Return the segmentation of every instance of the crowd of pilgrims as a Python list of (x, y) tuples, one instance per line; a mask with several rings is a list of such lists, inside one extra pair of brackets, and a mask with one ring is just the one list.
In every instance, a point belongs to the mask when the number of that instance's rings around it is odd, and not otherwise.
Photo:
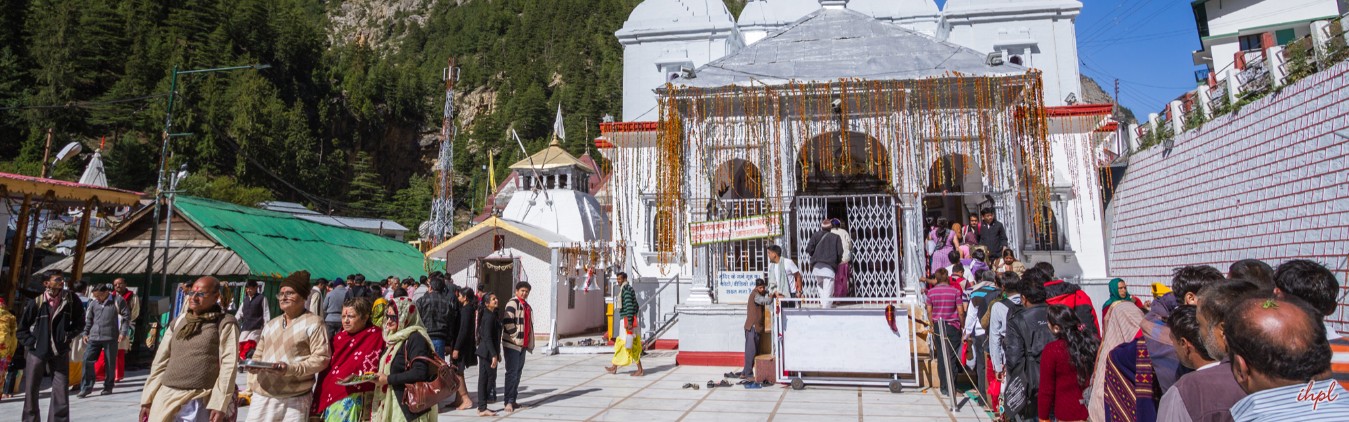
[(1028, 268), (1013, 259), (984, 262), (984, 252), (974, 259), (954, 253), (945, 266), (934, 266), (925, 281), (931, 343), (942, 393), (949, 396), (956, 382), (969, 382), (1001, 420), (1080, 421), (1349, 421), (1349, 396), (1341, 397), (1349, 386), (1349, 343), (1332, 326), (1342, 288), (1332, 271), (1317, 262), (1295, 258), (1273, 267), (1253, 258), (1232, 263), (1226, 274), (1212, 266), (1187, 266), (1174, 269), (1169, 285), (1153, 282), (1148, 302), (1132, 295), (1124, 279), (1110, 280), (1108, 301), (1098, 311), (1081, 287), (1056, 277), (1053, 265), (1041, 262)]
[[(141, 421), (235, 421), (241, 405), (248, 406), (248, 421), (435, 421), (442, 405), (446, 409), (475, 409), (481, 417), (497, 415), (487, 406), (500, 400), (507, 412), (520, 409), (517, 397), (525, 357), (534, 347), (533, 315), (527, 300), (531, 287), (526, 281), (516, 284), (509, 299), (456, 286), (440, 272), (418, 280), (390, 278), (383, 283), (367, 282), (362, 274), (312, 282), (307, 271), (295, 272), (281, 281), (275, 298), (281, 314), (272, 317), (267, 298), (262, 295), (256, 282), (247, 282), (244, 294), (233, 301), (224, 282), (208, 276), (180, 286), (181, 314), (161, 317), (163, 328), (149, 333), (156, 350), (139, 402)], [(91, 343), (87, 327), (101, 324), (96, 307), (108, 303), (110, 324), (128, 334), (130, 317), (115, 312), (125, 303), (107, 287), (97, 286), (92, 300), (65, 287), (66, 275), (55, 272), (43, 275), (43, 290), (29, 297), (21, 294), (14, 316), (0, 308), (0, 341), (0, 354), (25, 356), (23, 421), (41, 421), (38, 388), (49, 375), (54, 386), (67, 386), (72, 344)], [(69, 421), (69, 400), (67, 388), (53, 388), (46, 417), (50, 421)], [(464, 370), (479, 366), (477, 397), (470, 397), (464, 381)], [(94, 379), (91, 372), (74, 388), (82, 399), (90, 393)], [(503, 397), (496, 397), (498, 367), (506, 369)], [(116, 380), (109, 372), (101, 394), (110, 394)], [(429, 386), (455, 386), (438, 397)], [(247, 386), (240, 392), (235, 377), (247, 377)], [(120, 358), (109, 352), (109, 361)]]

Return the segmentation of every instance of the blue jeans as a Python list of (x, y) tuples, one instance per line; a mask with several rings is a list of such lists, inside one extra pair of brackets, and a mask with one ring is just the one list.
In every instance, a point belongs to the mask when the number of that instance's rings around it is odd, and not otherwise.
[(431, 337), (431, 341), (433, 346), (434, 352), (437, 356), (443, 358), (445, 355), (444, 350), (445, 344), (445, 340), (440, 339), (435, 337)]
[(513, 350), (509, 348), (503, 348), (505, 364), (505, 391), (503, 400), (503, 404), (518, 406), (517, 398), (521, 373), (525, 362), (526, 352), (523, 350)]

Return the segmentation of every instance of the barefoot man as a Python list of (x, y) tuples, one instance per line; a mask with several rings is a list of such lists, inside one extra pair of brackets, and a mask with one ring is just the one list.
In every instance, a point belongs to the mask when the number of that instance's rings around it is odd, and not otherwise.
[(606, 367), (606, 371), (613, 375), (618, 368), (635, 363), (638, 368), (631, 376), (643, 376), (644, 372), (640, 359), (642, 352), (642, 340), (637, 332), (639, 328), (636, 318), (638, 311), (638, 305), (634, 288), (628, 282), (628, 276), (624, 271), (616, 274), (617, 282), (620, 286), (620, 314), (621, 320), (620, 333), (615, 341), (615, 350), (611, 366)]

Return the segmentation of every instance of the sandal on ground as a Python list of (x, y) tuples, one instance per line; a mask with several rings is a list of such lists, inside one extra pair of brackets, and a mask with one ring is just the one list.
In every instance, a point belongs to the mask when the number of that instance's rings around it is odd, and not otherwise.
[(692, 383), (686, 383), (680, 388), (684, 389), (688, 389), (696, 387), (696, 385)]
[(719, 387), (729, 387), (733, 384), (731, 384), (725, 380), (722, 380), (721, 382), (716, 385)]
[(725, 379), (726, 378), (739, 378), (743, 376), (744, 375), (740, 372), (729, 372), (724, 374)]
[(709, 389), (717, 387), (717, 384), (710, 380), (707, 382), (707, 386)]

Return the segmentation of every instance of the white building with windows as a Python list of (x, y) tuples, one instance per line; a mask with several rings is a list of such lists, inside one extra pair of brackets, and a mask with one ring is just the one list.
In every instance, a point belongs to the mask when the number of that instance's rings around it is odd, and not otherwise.
[(1238, 53), (1261, 51), (1274, 46), (1281, 46), (1309, 35), (1314, 21), (1335, 19), (1345, 11), (1343, 0), (1196, 0), (1192, 2), (1193, 13), (1203, 48), (1193, 53), (1195, 65), (1206, 66), (1209, 73), (1220, 79), (1228, 71), (1241, 70), (1236, 64)]
[[(764, 246), (777, 243), (799, 262), (807, 261), (803, 241), (823, 217), (840, 217), (848, 224), (860, 262), (853, 291), (864, 297), (896, 297), (911, 289), (922, 272), (925, 219), (944, 215), (961, 222), (967, 214), (990, 206), (1007, 227), (1010, 245), (1022, 259), (1052, 261), (1066, 279), (1093, 280), (1107, 277), (1098, 171), (1101, 138), (1111, 137), (1110, 106), (1074, 104), (1080, 93), (1074, 21), (1083, 4), (1072, 0), (949, 0), (943, 11), (931, 0), (750, 0), (736, 22), (720, 0), (646, 0), (617, 34), (625, 49), (623, 122), (604, 123), (598, 145), (614, 169), (608, 186), (613, 202), (613, 240), (624, 245), (626, 269), (640, 288), (646, 334), (679, 339), (681, 354), (738, 350), (740, 340), (704, 329), (722, 319), (743, 318), (743, 306), (719, 306), (713, 281), (721, 271), (755, 272), (765, 268)], [(768, 213), (782, 215), (782, 233), (767, 239), (694, 246), (687, 235), (690, 224)], [(1036, 169), (1006, 154), (1017, 145), (1036, 145)], [(1042, 136), (1019, 131), (1010, 121), (1044, 121)], [(1037, 179), (1035, 192), (1019, 192), (1016, 180)], [(705, 306), (676, 319), (675, 304)], [(978, 99), (993, 85), (1008, 87), (1006, 93)], [(939, 79), (962, 88), (936, 89), (925, 84)], [(970, 139), (969, 147), (955, 147), (954, 139)], [(1024, 109), (1043, 114), (1026, 120)]]

